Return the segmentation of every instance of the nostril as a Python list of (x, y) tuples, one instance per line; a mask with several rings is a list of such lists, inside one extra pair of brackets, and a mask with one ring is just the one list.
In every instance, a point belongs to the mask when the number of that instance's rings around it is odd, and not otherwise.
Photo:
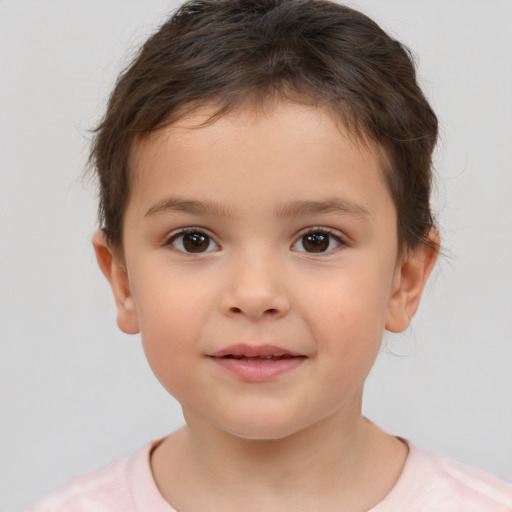
[[(274, 308), (270, 308), (263, 311), (263, 315), (269, 315), (274, 316), (278, 314), (279, 310)], [(232, 307), (228, 310), (232, 313), (235, 314), (245, 313), (243, 312), (245, 311), (238, 307)]]

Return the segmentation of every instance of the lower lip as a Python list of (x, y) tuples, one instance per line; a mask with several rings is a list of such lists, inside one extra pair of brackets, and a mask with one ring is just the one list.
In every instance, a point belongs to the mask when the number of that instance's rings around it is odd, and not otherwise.
[(209, 357), (213, 362), (242, 380), (254, 382), (263, 382), (271, 380), (298, 367), (305, 361), (306, 357), (294, 357), (271, 360), (252, 358), (241, 359), (217, 357)]

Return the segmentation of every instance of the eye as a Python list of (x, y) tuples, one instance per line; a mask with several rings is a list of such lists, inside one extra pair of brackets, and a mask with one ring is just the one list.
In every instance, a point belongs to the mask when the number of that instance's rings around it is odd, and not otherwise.
[(328, 230), (316, 229), (303, 234), (292, 247), (292, 249), (300, 252), (315, 253), (325, 253), (330, 252), (342, 245), (343, 241), (340, 236), (338, 236)]
[(171, 236), (167, 243), (179, 251), (183, 252), (196, 254), (214, 251), (219, 249), (218, 244), (207, 234), (199, 230), (194, 229), (190, 230), (182, 231)]

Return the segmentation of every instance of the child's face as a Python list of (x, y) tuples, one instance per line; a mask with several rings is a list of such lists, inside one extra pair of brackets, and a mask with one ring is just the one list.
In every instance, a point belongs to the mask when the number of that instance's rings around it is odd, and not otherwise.
[[(280, 438), (332, 417), (348, 422), (359, 416), (363, 384), (377, 354), (385, 327), (396, 331), (404, 329), (416, 305), (411, 305), (412, 283), (398, 255), (395, 208), (385, 184), (377, 151), (346, 137), (324, 110), (283, 103), (265, 114), (248, 110), (225, 116), (208, 127), (197, 127), (211, 113), (205, 110), (149, 138), (136, 146), (133, 157), (133, 185), (125, 217), (123, 234), (124, 264), (101, 262), (109, 257), (97, 242), (100, 263), (111, 281), (117, 300), (119, 326), (129, 334), (140, 330), (149, 364), (162, 385), (182, 403), (185, 417), (248, 438)], [(276, 356), (271, 360), (244, 356)]]

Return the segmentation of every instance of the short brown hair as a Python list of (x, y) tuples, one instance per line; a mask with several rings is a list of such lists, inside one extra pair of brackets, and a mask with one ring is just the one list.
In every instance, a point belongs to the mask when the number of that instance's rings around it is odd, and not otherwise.
[(99, 221), (112, 248), (122, 247), (123, 217), (129, 194), (129, 154), (134, 140), (176, 121), (183, 113), (209, 102), (219, 106), (215, 118), (243, 105), (249, 98), (279, 95), (300, 102), (326, 106), (353, 132), (377, 144), (385, 152), (384, 173), (397, 210), (399, 242), (401, 246), (414, 247), (421, 243), (430, 244), (428, 234), (434, 223), (430, 207), (430, 194), (432, 178), (431, 159), (437, 136), (437, 119), (417, 83), (414, 64), (408, 50), (388, 35), (372, 20), (360, 12), (328, 0), (192, 0), (181, 6), (142, 47), (133, 62), (121, 75), (110, 97), (106, 114), (95, 132), (90, 160), (97, 172), (100, 184)]

